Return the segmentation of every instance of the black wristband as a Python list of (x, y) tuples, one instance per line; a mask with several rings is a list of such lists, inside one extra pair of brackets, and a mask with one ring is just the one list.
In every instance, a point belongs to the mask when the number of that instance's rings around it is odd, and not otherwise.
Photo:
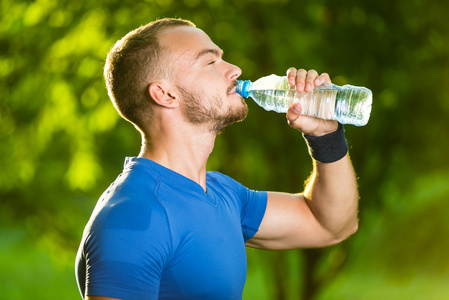
[(319, 137), (313, 136), (303, 135), (308, 145), (310, 156), (319, 162), (326, 163), (331, 163), (339, 160), (347, 154), (348, 150), (348, 146), (347, 142), (345, 138), (344, 129), (342, 124), (338, 123), (338, 129), (334, 132)]

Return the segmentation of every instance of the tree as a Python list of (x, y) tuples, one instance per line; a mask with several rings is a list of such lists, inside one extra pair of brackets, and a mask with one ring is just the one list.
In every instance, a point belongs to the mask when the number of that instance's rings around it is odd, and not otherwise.
[[(279, 252), (248, 251), (249, 270), (245, 297), (249, 299), (333, 299), (332, 295), (347, 299), (362, 294), (368, 299), (379, 297), (407, 300), (414, 291), (426, 291), (427, 284), (436, 282), (449, 271), (445, 255), (448, 213), (443, 208), (448, 195), (449, 165), (445, 150), (448, 146), (447, 126), (449, 87), (444, 84), (449, 76), (448, 60), (449, 26), (444, 18), (449, 4), (441, 2), (431, 4), (420, 0), (363, 2), (352, 0), (340, 1), (237, 0), (129, 1), (18, 1), (6, 0), (1, 3), (0, 44), (0, 164), (3, 168), (0, 174), (0, 222), (5, 240), (0, 245), (0, 252), (15, 258), (21, 257), (46, 280), (36, 284), (22, 272), (27, 267), (7, 262), (0, 264), (4, 274), (0, 290), (7, 290), (6, 298), (19, 299), (32, 295), (36, 298), (52, 298), (47, 291), (55, 286), (71, 286), (66, 295), (77, 295), (73, 274), (73, 261), (83, 228), (98, 197), (121, 170), (124, 156), (137, 155), (141, 139), (132, 126), (119, 118), (107, 97), (102, 77), (102, 68), (106, 54), (115, 41), (131, 29), (160, 17), (173, 16), (190, 19), (207, 32), (225, 52), (225, 59), (241, 67), (243, 71), (242, 78), (253, 80), (271, 73), (283, 75), (288, 67), (295, 66), (329, 73), (335, 83), (361, 85), (372, 89), (374, 96), (371, 120), (366, 127), (345, 126), (351, 154), (360, 184), (360, 229), (356, 235), (343, 243), (330, 248)], [(310, 160), (300, 133), (287, 127), (284, 115), (264, 111), (249, 100), (250, 114), (245, 122), (231, 126), (217, 140), (208, 168), (226, 173), (253, 189), (298, 191), (311, 170)], [(59, 272), (67, 275), (67, 284), (52, 280)], [(434, 295), (449, 294), (443, 287), (433, 287)], [(430, 279), (421, 281), (417, 269)], [(370, 287), (373, 283), (382, 287), (374, 291)], [(394, 286), (404, 287), (402, 295)]]

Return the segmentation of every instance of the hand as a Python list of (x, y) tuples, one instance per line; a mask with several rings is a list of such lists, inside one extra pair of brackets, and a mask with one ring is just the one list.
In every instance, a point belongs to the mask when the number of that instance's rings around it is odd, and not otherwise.
[[(290, 126), (303, 132), (304, 134), (312, 136), (321, 136), (336, 131), (338, 127), (337, 121), (329, 120), (325, 120), (300, 114), (302, 110), (300, 103), (292, 104), (287, 113), (287, 119)], [(323, 73), (320, 75), (314, 70), (307, 71), (303, 69), (298, 70), (292, 67), (287, 70), (287, 77), (290, 85), (295, 85), (297, 93), (306, 92), (312, 92), (313, 88), (325, 83), (331, 83), (328, 73)]]

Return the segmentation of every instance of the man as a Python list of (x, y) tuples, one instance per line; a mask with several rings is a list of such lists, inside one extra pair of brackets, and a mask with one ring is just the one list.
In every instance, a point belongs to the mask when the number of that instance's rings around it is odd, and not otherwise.
[[(288, 125), (303, 132), (313, 158), (314, 170), (303, 193), (293, 194), (251, 191), (227, 176), (214, 172), (206, 172), (206, 162), (213, 148), (216, 135), (229, 124), (244, 119), (247, 113), (246, 104), (235, 91), (236, 81), (242, 70), (223, 60), (222, 52), (205, 33), (186, 20), (163, 19), (141, 27), (131, 32), (116, 44), (107, 57), (105, 76), (110, 97), (120, 114), (141, 132), (143, 141), (139, 157), (127, 158), (123, 172), (101, 197), (85, 230), (77, 257), (77, 279), (81, 294), (86, 299), (241, 299), (246, 273), (245, 245), (262, 249), (292, 249), (306, 247), (322, 247), (340, 242), (356, 231), (358, 197), (357, 186), (342, 126), (335, 121), (327, 121), (301, 115), (301, 105), (293, 104), (287, 113)], [(311, 91), (313, 87), (330, 81), (328, 74), (290, 68), (287, 73), (289, 81), (300, 92)]]

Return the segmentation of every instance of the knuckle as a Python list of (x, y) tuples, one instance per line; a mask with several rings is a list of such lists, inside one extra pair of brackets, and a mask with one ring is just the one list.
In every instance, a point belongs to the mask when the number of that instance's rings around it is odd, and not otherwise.
[(296, 129), (297, 127), (297, 126), (294, 121), (288, 120), (287, 122), (290, 127)]

